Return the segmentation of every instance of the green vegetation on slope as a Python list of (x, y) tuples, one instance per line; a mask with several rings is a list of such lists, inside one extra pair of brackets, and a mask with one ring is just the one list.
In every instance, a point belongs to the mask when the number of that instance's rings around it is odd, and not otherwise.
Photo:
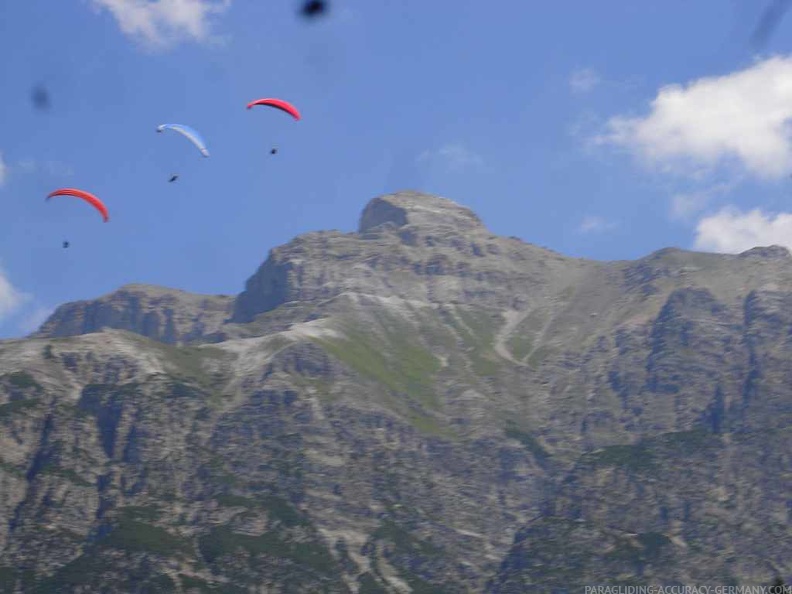
[(494, 350), (494, 342), (497, 329), (503, 320), (496, 320), (492, 314), (486, 311), (470, 308), (456, 307), (451, 310), (446, 310), (441, 313), (442, 319), (449, 327), (453, 328), (464, 344), (466, 357), (470, 360), (472, 370), (475, 375), (485, 377), (494, 377), (500, 372), (502, 363)]
[(0, 418), (10, 416), (22, 411), (34, 408), (39, 404), (39, 400), (29, 399), (25, 399), (21, 400), (16, 400), (0, 405)]
[(227, 555), (231, 555), (240, 550), (248, 553), (250, 564), (254, 562), (255, 557), (262, 555), (273, 558), (289, 560), (303, 568), (307, 568), (325, 575), (337, 575), (338, 568), (334, 558), (324, 546), (315, 542), (296, 542), (292, 540), (287, 540), (280, 534), (273, 532), (267, 532), (261, 535), (255, 536), (235, 532), (225, 525), (214, 529), (199, 539), (199, 547), (202, 557), (210, 564)]
[(0, 376), (0, 380), (7, 382), (10, 387), (18, 389), (32, 389), (41, 390), (42, 386), (37, 382), (35, 380), (31, 374), (23, 371), (19, 371), (10, 373)]
[(620, 466), (638, 472), (647, 472), (655, 469), (655, 461), (653, 452), (647, 445), (643, 443), (632, 445), (618, 445), (608, 446), (600, 450), (584, 455), (582, 459), (596, 465), (611, 466)]
[(379, 328), (385, 334), (385, 341), (354, 324), (346, 324), (343, 329), (346, 338), (340, 339), (316, 338), (315, 341), (332, 355), (358, 372), (382, 384), (395, 393), (404, 393), (431, 409), (437, 409), (438, 403), (432, 387), (432, 377), (440, 368), (439, 361), (424, 347), (411, 338), (411, 329), (393, 324)]
[(165, 556), (171, 556), (177, 553), (192, 554), (192, 546), (189, 541), (171, 534), (163, 528), (139, 521), (122, 518), (118, 525), (101, 541), (104, 546), (123, 550), (159, 554)]

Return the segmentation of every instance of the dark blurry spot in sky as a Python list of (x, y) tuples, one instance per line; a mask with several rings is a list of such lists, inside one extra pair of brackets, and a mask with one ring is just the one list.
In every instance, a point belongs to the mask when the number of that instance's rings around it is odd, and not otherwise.
[(323, 0), (306, 0), (303, 4), (301, 11), (302, 16), (308, 19), (313, 19), (325, 15), (328, 10), (328, 3)]
[(757, 47), (761, 47), (765, 44), (789, 8), (790, 4), (790, 0), (771, 0), (769, 6), (765, 9), (759, 22), (752, 36), (752, 42)]
[(48, 110), (50, 107), (50, 97), (48, 92), (42, 85), (36, 85), (31, 92), (31, 100), (34, 107), (39, 110), (44, 111)]

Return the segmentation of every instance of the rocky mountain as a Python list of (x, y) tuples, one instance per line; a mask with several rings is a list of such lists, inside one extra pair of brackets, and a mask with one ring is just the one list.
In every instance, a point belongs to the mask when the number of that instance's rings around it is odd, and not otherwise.
[(575, 590), (585, 585), (765, 584), (792, 575), (792, 256), (782, 247), (757, 248), (736, 256), (665, 249), (637, 261), (601, 262), (569, 258), (513, 238), (495, 237), (473, 212), (445, 199), (411, 191), (375, 198), (365, 207), (357, 233), (321, 232), (306, 234), (273, 251), (237, 297), (201, 296), (145, 285), (130, 285), (97, 300), (64, 305), (32, 337), (0, 343), (0, 592), (513, 593)]
[(200, 339), (207, 334), (219, 331), (233, 307), (234, 299), (229, 296), (204, 296), (191, 294), (183, 291), (147, 285), (129, 284), (108, 295), (94, 300), (69, 303), (59, 307), (32, 337), (50, 337), (73, 336), (101, 331), (104, 327), (131, 331), (152, 339), (169, 344), (180, 344)]

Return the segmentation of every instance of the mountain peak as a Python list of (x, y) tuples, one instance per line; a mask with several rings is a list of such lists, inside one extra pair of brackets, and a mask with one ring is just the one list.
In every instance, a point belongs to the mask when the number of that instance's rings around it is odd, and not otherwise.
[(424, 227), (451, 227), (460, 231), (468, 231), (476, 229), (485, 229), (483, 223), (473, 211), (445, 198), (415, 191), (401, 191), (375, 198), (368, 203), (361, 215), (358, 232), (363, 233), (382, 225), (391, 225), (398, 227), (413, 225)]
[(768, 246), (758, 246), (742, 252), (738, 256), (743, 258), (758, 257), (770, 259), (784, 260), (789, 259), (791, 255), (789, 250), (782, 246), (776, 244)]

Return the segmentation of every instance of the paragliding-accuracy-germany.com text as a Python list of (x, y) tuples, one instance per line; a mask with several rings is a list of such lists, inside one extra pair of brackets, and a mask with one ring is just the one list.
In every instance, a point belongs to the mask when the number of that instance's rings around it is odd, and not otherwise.
[(586, 586), (584, 594), (792, 594), (792, 586)]

